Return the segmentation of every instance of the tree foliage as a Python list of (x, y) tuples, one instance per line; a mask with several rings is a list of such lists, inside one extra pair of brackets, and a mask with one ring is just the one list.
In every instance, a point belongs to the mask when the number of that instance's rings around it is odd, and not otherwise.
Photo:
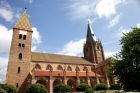
[(106, 71), (108, 76), (113, 78), (114, 76), (113, 71), (112, 67), (113, 68), (116, 61), (116, 58), (114, 57), (110, 57), (105, 60), (106, 62)]
[(119, 84), (111, 84), (110, 87), (111, 90), (121, 90), (122, 88), (123, 87)]
[(122, 46), (121, 51), (119, 54), (119, 59), (115, 64), (114, 69), (114, 73), (117, 77), (118, 75), (119, 80), (123, 86), (123, 87), (125, 91), (136, 90), (140, 91), (140, 86), (139, 88), (140, 82), (140, 28), (133, 28), (131, 32), (124, 34), (124, 35), (121, 39), (120, 41)]
[(82, 92), (89, 88), (91, 88), (88, 84), (84, 83), (81, 83), (81, 85), (80, 83), (76, 89), (77, 91)]
[(6, 91), (6, 93), (16, 93), (16, 88), (15, 90), (14, 86), (7, 84), (0, 84), (1, 89), (3, 92)]
[(55, 86), (54, 89), (54, 93), (65, 92), (70, 92), (71, 91), (71, 87), (68, 85), (63, 84), (59, 84)]
[(26, 93), (47, 93), (47, 90), (44, 85), (37, 83), (36, 84), (32, 84), (28, 87), (26, 91), (28, 92)]

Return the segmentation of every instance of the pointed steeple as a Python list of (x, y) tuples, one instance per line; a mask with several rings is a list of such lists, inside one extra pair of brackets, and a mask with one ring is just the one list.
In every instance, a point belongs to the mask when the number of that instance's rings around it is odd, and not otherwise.
[(26, 8), (25, 9), (25, 10), (22, 15), (21, 15), (14, 28), (17, 28), (23, 30), (32, 31), (32, 30), (29, 19), (28, 18), (28, 14)]
[(90, 19), (88, 19), (88, 23), (87, 34), (87, 39), (89, 39), (89, 38), (94, 40), (95, 41), (96, 41), (96, 37), (93, 31), (91, 24), (92, 24)]

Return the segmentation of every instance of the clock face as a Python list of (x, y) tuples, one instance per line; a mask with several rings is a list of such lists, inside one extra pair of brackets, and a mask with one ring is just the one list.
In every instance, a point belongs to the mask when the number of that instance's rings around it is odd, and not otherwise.
[(20, 29), (19, 34), (26, 35), (27, 35), (27, 31), (21, 30)]

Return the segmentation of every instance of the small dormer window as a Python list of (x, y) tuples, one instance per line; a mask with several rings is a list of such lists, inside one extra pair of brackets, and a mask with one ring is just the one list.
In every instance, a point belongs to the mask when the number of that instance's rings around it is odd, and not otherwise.
[(19, 34), (19, 39), (23, 38), (22, 37), (22, 34)]
[(26, 40), (26, 35), (23, 35), (23, 40)]

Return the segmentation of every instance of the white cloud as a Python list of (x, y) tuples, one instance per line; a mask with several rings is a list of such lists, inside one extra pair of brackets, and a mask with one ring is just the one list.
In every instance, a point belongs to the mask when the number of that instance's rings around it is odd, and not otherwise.
[(16, 8), (10, 5), (7, 0), (0, 0), (0, 18), (2, 18), (6, 21), (8, 22), (12, 22), (16, 20), (15, 19), (19, 18), (20, 13), (22, 9), (23, 8)]
[(32, 4), (34, 0), (24, 0), (24, 1), (30, 3), (28, 4)]
[(92, 17), (94, 16), (94, 19), (96, 15), (100, 18), (104, 17), (108, 18), (112, 16), (112, 15), (116, 15), (117, 13), (117, 9), (119, 5), (125, 2), (125, 0), (70, 0), (70, 3), (68, 7), (70, 9), (70, 13), (73, 18), (78, 19)]
[(68, 8), (70, 11), (70, 13), (74, 19), (88, 18), (90, 16), (94, 15), (94, 10), (96, 6), (97, 1), (93, 0), (70, 0), (71, 1), (69, 6), (68, 4)]
[(127, 33), (131, 31), (130, 29), (126, 29), (122, 27), (120, 27), (118, 31), (118, 34), (115, 34), (117, 35), (115, 36), (119, 38), (123, 36), (123, 34)]
[(65, 44), (61, 51), (58, 52), (58, 54), (62, 54), (76, 56), (80, 56), (83, 52), (83, 47), (85, 40), (85, 38), (82, 38), (78, 40), (72, 40)]
[(117, 52), (118, 54), (118, 51), (109, 51), (105, 52), (105, 58), (112, 57), (116, 55)]
[(0, 57), (0, 65), (1, 63), (0, 68), (0, 82), (1, 82), (5, 81), (7, 68), (8, 60), (8, 58), (2, 57)]
[(37, 50), (37, 46), (42, 42), (40, 33), (39, 32), (36, 27), (33, 27), (32, 30), (33, 30), (32, 43), (32, 51), (33, 51)]
[(10, 47), (11, 43), (12, 35), (12, 30), (8, 30), (8, 28), (3, 25), (0, 24), (0, 51), (3, 52), (9, 52)]
[(108, 27), (112, 27), (118, 24), (120, 19), (120, 15), (116, 15), (109, 23)]
[(136, 27), (140, 28), (140, 24), (139, 22), (136, 26)]
[(100, 0), (96, 7), (96, 12), (99, 17), (107, 17), (107, 18), (117, 13), (117, 9), (119, 4), (121, 4), (126, 0)]
[(0, 3), (0, 17), (1, 17), (7, 21), (12, 21), (14, 17), (14, 13), (11, 7), (5, 0), (1, 0)]

